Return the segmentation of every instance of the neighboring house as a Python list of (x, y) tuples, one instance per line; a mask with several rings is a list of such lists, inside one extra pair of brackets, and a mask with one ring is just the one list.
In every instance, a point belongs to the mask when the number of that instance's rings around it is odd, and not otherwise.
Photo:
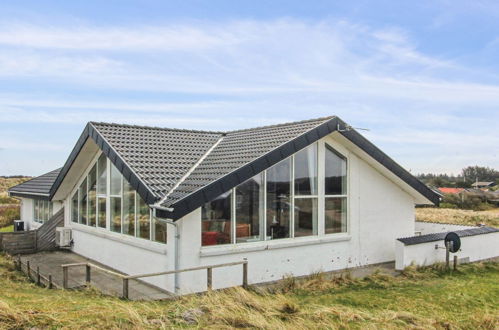
[(492, 187), (496, 185), (495, 182), (476, 182), (471, 185), (474, 188), (479, 189), (488, 188)]
[[(64, 205), (66, 226), (72, 229), (72, 251), (131, 275), (248, 260), (250, 284), (275, 281), (287, 275), (300, 276), (319, 271), (329, 271), (395, 261), (395, 239), (415, 235), (415, 204), (439, 204), (439, 196), (336, 116), (320, 119), (228, 132), (209, 132), (88, 122), (63, 168), (47, 174), (10, 189), (10, 195), (22, 199), (22, 218), (33, 227)], [(174, 276), (151, 278), (149, 282), (168, 290), (183, 293), (205, 291), (207, 272), (203, 270)], [(213, 270), (213, 288), (241, 285), (241, 269), (222, 268)]]

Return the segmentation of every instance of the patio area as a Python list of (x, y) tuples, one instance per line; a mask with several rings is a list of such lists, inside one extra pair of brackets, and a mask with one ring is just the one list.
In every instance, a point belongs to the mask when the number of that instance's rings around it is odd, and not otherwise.
[[(105, 270), (111, 271), (119, 274), (126, 275), (120, 272), (71, 252), (67, 251), (54, 251), (52, 252), (43, 252), (21, 256), (21, 260), (24, 265), (29, 260), (32, 278), (35, 273), (38, 267), (41, 275), (48, 278), (51, 274), (52, 282), (58, 287), (63, 287), (63, 272), (62, 265), (72, 264), (89, 263), (93, 264)], [(123, 288), (123, 282), (121, 278), (117, 276), (101, 270), (97, 268), (92, 268), (91, 273), (91, 285), (103, 293), (109, 295), (121, 297)], [(139, 280), (129, 280), (129, 300), (159, 300), (173, 298), (173, 294), (149, 284)], [(86, 266), (77, 266), (68, 269), (68, 281), (67, 285), (68, 289), (76, 289), (86, 286)]]

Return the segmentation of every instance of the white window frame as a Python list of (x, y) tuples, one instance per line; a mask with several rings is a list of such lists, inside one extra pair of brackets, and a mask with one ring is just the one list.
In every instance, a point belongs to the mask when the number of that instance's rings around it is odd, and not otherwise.
[[(347, 150), (340, 149), (333, 141), (323, 139), (314, 143), (317, 145), (317, 195), (295, 195), (295, 185), (294, 181), (295, 171), (295, 156), (299, 151), (279, 162), (289, 159), (291, 163), (290, 176), (290, 201), (291, 205), (290, 216), (290, 230), (289, 238), (276, 239), (272, 240), (268, 238), (267, 231), (267, 169), (263, 171), (263, 186), (264, 192), (263, 205), (264, 209), (262, 222), (259, 229), (264, 231), (260, 236), (264, 239), (254, 242), (236, 242), (236, 190), (237, 186), (231, 189), (231, 234), (230, 243), (224, 244), (206, 246), (202, 246), (203, 249), (219, 248), (237, 245), (247, 245), (253, 243), (260, 243), (281, 241), (285, 242), (288, 241), (319, 239), (327, 237), (332, 239), (350, 234), (351, 225), (350, 224), (350, 200), (349, 195), (351, 190), (350, 185), (351, 179), (349, 154)], [(334, 195), (325, 195), (325, 157), (327, 145), (346, 160), (346, 194)], [(310, 198), (317, 198), (317, 234), (299, 237), (295, 237), (295, 198), (303, 199)], [(326, 198), (346, 198), (346, 231), (325, 234), (325, 204)], [(310, 145), (300, 150), (307, 149)]]
[[(77, 193), (79, 202), (79, 187), (86, 178), (87, 180), (87, 196), (88, 194), (88, 175), (94, 165), (96, 165), (97, 169), (96, 175), (98, 178), (98, 160), (103, 153), (98, 151), (90, 163), (73, 188), (68, 198), (69, 210), (70, 218), (69, 225), (75, 228), (80, 228), (84, 231), (94, 232), (97, 234), (103, 234), (110, 237), (116, 238), (119, 240), (127, 241), (131, 240), (141, 244), (145, 243), (154, 246), (166, 246), (168, 243), (154, 241), (153, 234), (154, 221), (153, 218), (152, 210), (149, 206), (149, 231), (150, 229), (149, 239), (142, 238), (138, 236), (138, 218), (137, 214), (138, 210), (138, 198), (141, 198), (139, 194), (134, 189), (135, 197), (135, 231), (134, 236), (126, 234), (123, 234), (123, 181), (125, 178), (121, 174), (121, 196), (110, 194), (111, 190), (111, 177), (110, 173), (111, 169), (111, 160), (106, 156), (106, 196), (99, 194), (97, 189), (96, 197), (97, 201), (96, 206), (96, 211), (98, 214), (98, 199), (106, 197), (106, 228), (100, 227), (98, 226), (98, 222), (96, 220), (96, 226), (92, 226), (72, 221), (72, 211), (73, 213), (72, 197)], [(111, 197), (121, 197), (121, 228), (120, 232), (115, 232), (110, 230), (111, 215), (110, 204)], [(77, 209), (77, 218), (79, 218), (79, 206)], [(88, 215), (88, 204), (87, 206), (87, 217)]]

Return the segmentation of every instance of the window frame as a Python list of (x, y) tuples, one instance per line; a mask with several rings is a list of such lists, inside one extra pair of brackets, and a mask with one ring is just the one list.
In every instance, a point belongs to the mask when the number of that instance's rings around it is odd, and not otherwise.
[(32, 214), (33, 214), (32, 218), (33, 222), (35, 222), (39, 224), (42, 224), (49, 220), (53, 215), (53, 203), (50, 201), (39, 199), (33, 199), (33, 205), (32, 210), (33, 210)]
[[(149, 239), (138, 237), (138, 199), (141, 198), (137, 191), (133, 189), (135, 197), (135, 218), (134, 216), (135, 229), (134, 236), (123, 233), (123, 193), (124, 195), (123, 183), (125, 179), (123, 175), (118, 171), (120, 175), (120, 183), (121, 195), (111, 195), (111, 170), (112, 162), (103, 152), (98, 151), (88, 166), (80, 177), (66, 200), (68, 207), (70, 216), (69, 225), (78, 228), (87, 228), (93, 231), (103, 233), (121, 238), (125, 242), (129, 239), (165, 246), (169, 242), (158, 242), (153, 239), (153, 230), (154, 222), (152, 209), (148, 205), (149, 213)], [(83, 223), (73, 222), (72, 217), (73, 207), (72, 198), (76, 193), (79, 202), (79, 188), (83, 181), (87, 179), (87, 200), (88, 198), (88, 181), (89, 173), (95, 165), (96, 167), (96, 177), (97, 181), (96, 198), (96, 225), (92, 226)], [(111, 231), (111, 211), (110, 207), (111, 201), (111, 197), (119, 197), (121, 200), (121, 227), (120, 232)], [(100, 180), (99, 173), (99, 159), (101, 156), (105, 157), (106, 171), (106, 194), (99, 193), (99, 184)], [(98, 226), (100, 222), (99, 211), (99, 199), (105, 199), (106, 211), (105, 227)], [(78, 202), (77, 214), (79, 220), (79, 204)], [(166, 227), (166, 235), (168, 238), (168, 224)], [(87, 215), (88, 213), (88, 204), (87, 206)]]
[[(349, 195), (351, 190), (350, 185), (351, 180), (349, 152), (332, 139), (328, 138), (315, 142), (317, 152), (316, 154), (317, 194), (313, 195), (295, 195), (295, 157), (297, 153), (313, 145), (311, 144), (261, 172), (263, 177), (263, 216), (260, 235), (263, 238), (258, 241), (250, 242), (237, 242), (236, 235), (236, 218), (237, 188), (239, 185), (230, 189), (231, 193), (231, 243), (225, 244), (203, 246), (201, 241), (201, 247), (204, 249), (229, 247), (234, 245), (241, 246), (253, 243), (263, 243), (271, 241), (290, 241), (306, 239), (316, 239), (322, 237), (338, 237), (350, 235), (350, 200)], [(268, 211), (268, 195), (267, 178), (268, 170), (274, 166), (290, 158), (291, 167), (290, 172), (290, 202), (291, 204), (289, 237), (280, 239), (269, 239), (267, 233)], [(345, 160), (346, 172), (345, 189), (346, 193), (338, 195), (325, 194), (326, 189), (325, 178), (326, 164), (326, 148), (329, 148), (341, 158)], [(295, 228), (295, 209), (296, 199), (316, 199), (317, 203), (317, 233), (310, 235), (296, 237)], [(346, 200), (345, 205), (346, 217), (345, 222), (346, 230), (341, 232), (331, 233), (326, 233), (325, 222), (325, 218), (326, 214), (325, 210), (327, 198), (340, 198)], [(203, 222), (201, 217), (201, 227)]]

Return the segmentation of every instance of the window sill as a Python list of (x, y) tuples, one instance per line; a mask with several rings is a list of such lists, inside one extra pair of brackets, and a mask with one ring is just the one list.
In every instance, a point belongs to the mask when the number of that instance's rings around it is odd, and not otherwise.
[(296, 238), (265, 241), (218, 246), (206, 247), (202, 247), (200, 253), (201, 257), (217, 256), (221, 255), (242, 253), (245, 252), (249, 252), (269, 250), (303, 246), (323, 244), (333, 242), (349, 241), (352, 237), (346, 233), (344, 234), (336, 234), (317, 237)]
[(133, 237), (122, 234), (115, 233), (104, 230), (75, 223), (71, 222), (70, 226), (73, 230), (82, 232), (94, 235), (103, 238), (115, 241), (120, 243), (129, 245), (146, 250), (157, 253), (167, 255), (167, 248), (166, 244), (163, 244)]

